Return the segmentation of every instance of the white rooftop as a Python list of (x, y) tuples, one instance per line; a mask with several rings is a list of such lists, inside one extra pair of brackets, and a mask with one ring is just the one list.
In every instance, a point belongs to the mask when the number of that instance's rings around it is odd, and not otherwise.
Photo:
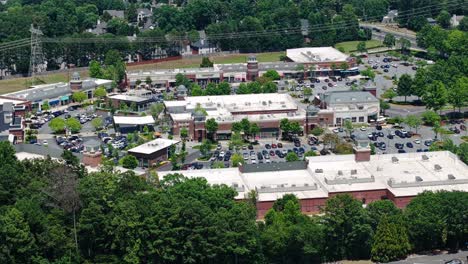
[(114, 123), (118, 125), (150, 125), (154, 124), (154, 118), (151, 116), (114, 116)]
[(273, 201), (288, 193), (293, 193), (301, 199), (327, 197), (328, 193), (362, 191), (369, 190), (388, 190), (397, 197), (414, 196), (426, 190), (436, 191), (441, 190), (450, 190), (468, 191), (468, 166), (461, 161), (453, 154), (447, 151), (434, 152), (373, 155), (369, 162), (356, 162), (353, 155), (337, 155), (310, 157), (307, 169), (302, 170), (242, 173), (237, 169), (232, 168), (227, 169), (196, 170), (172, 172), (160, 172), (160, 177), (172, 173), (180, 173), (190, 178), (203, 177), (211, 184), (218, 184), (223, 183), (229, 186), (234, 182), (247, 188), (247, 193), (251, 190), (257, 190), (260, 201)]
[(129, 150), (128, 151), (128, 152), (144, 154), (151, 154), (160, 150), (170, 147), (171, 145), (179, 143), (180, 141), (173, 140), (167, 139), (159, 138), (152, 141), (148, 142), (136, 147)]
[(142, 102), (148, 100), (147, 98), (142, 97), (134, 95), (120, 94), (116, 94), (108, 96), (108, 98), (117, 100), (121, 100), (135, 102)]
[(329, 62), (342, 62), (347, 60), (348, 56), (345, 54), (332, 47), (305, 47), (307, 48), (286, 49), (286, 56), (293, 61), (299, 63), (308, 63)]

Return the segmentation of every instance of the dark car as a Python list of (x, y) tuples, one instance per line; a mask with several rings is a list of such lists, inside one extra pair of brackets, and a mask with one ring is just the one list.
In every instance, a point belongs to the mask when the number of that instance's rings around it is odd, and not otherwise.
[(268, 151), (266, 150), (262, 150), (261, 154), (262, 153), (264, 155), (268, 154)]
[(274, 150), (275, 149), (277, 148), (277, 144), (273, 144), (275, 143), (271, 144), (271, 146)]
[(260, 152), (256, 154), (258, 155), (257, 156), (258, 160), (263, 160), (263, 156)]
[(403, 149), (404, 145), (399, 143), (395, 143), (395, 148), (399, 149)]
[(265, 148), (267, 149), (271, 149), (271, 145), (269, 144), (265, 144)]
[(413, 65), (412, 70), (417, 70), (419, 68), (415, 66), (414, 67)]
[(283, 147), (282, 143), (279, 143), (277, 144), (278, 148), (282, 148)]
[(248, 148), (249, 150), (253, 150), (253, 145), (249, 145)]
[(327, 90), (328, 89), (327, 86), (322, 86), (323, 91), (324, 90)]
[(382, 131), (382, 126), (381, 125), (377, 125), (376, 128), (376, 130), (380, 131), (381, 129)]
[(270, 156), (275, 156), (275, 151), (271, 150), (269, 153)]
[(323, 80), (326, 82), (327, 82), (331, 81), (328, 79)]
[(395, 137), (393, 135), (389, 134), (387, 136), (388, 139), (392, 139)]
[(320, 152), (320, 155), (326, 155), (331, 153), (327, 150), (325, 148), (324, 150), (323, 148)]
[(328, 87), (333, 87), (333, 83), (328, 83)]
[(408, 148), (413, 148), (413, 144), (411, 142), (407, 142), (406, 145)]
[(384, 137), (384, 133), (383, 132), (379, 132), (376, 134), (380, 137)]
[(385, 68), (384, 71), (384, 72), (388, 73), (389, 71), (389, 70)]
[(319, 79), (315, 79), (316, 84), (317, 83), (320, 83), (320, 80)]
[(407, 152), (403, 149), (399, 149), (398, 152), (399, 153), (405, 153)]
[(425, 146), (431, 146), (432, 145), (432, 141), (430, 140), (425, 140), (424, 143)]

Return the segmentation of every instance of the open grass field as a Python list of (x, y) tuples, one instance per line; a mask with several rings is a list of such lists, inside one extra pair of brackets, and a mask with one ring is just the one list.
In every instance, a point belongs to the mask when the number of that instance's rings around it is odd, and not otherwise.
[[(132, 66), (126, 68), (131, 71), (139, 70), (162, 69), (185, 68), (199, 67), (202, 57), (194, 57), (190, 58), (186, 58), (179, 60), (162, 62), (158, 63)], [(16, 79), (0, 80), (0, 95), (26, 89), (26, 88), (30, 86), (30, 78), (14, 78)], [(210, 60), (217, 64), (240, 63), (246, 62), (247, 58), (250, 54), (228, 54), (226, 55), (210, 56)], [(72, 69), (70, 72), (56, 73), (40, 76), (39, 79), (44, 83), (66, 82), (69, 80), (68, 75), (76, 71)], [(280, 60), (280, 56), (285, 54), (285, 52), (270, 52), (266, 53), (260, 53), (256, 54), (258, 62), (271, 62)], [(82, 78), (85, 78), (89, 76), (87, 70), (80, 70), (76, 69), (80, 72)]]
[[(350, 53), (356, 51), (357, 47), (357, 46), (360, 41), (346, 41), (348, 42), (343, 42), (335, 44), (335, 48), (339, 49), (340, 47), (344, 48), (345, 52), (346, 53)], [(368, 40), (367, 42), (366, 40), (366, 45), (367, 49), (370, 49), (380, 47), (383, 45), (381, 41), (375, 40)]]

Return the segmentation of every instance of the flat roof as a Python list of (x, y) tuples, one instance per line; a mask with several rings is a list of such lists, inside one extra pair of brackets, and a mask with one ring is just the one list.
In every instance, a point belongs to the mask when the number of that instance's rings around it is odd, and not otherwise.
[(120, 125), (120, 124), (131, 125), (153, 125), (154, 123), (154, 119), (153, 117), (148, 115), (149, 116), (114, 116), (114, 123)]
[(134, 95), (118, 94), (114, 94), (116, 95), (112, 95), (108, 96), (108, 98), (118, 100), (120, 100), (134, 102), (138, 103), (147, 101), (151, 99), (147, 98)]
[(143, 144), (129, 150), (128, 151), (128, 152), (144, 154), (151, 154), (158, 151), (169, 147), (180, 142), (180, 141), (173, 140), (167, 139), (159, 138), (152, 141)]
[(329, 62), (334, 62), (345, 61), (348, 59), (348, 55), (345, 54), (332, 47), (308, 47), (304, 48), (286, 49), (286, 56), (294, 62), (301, 63), (308, 63)]
[(316, 198), (327, 198), (329, 193), (380, 190), (388, 190), (398, 197), (415, 196), (424, 191), (453, 190), (468, 191), (468, 166), (452, 153), (447, 151), (433, 152), (392, 154), (375, 155), (371, 156), (371, 160), (367, 162), (356, 162), (354, 155), (332, 155), (313, 157), (308, 158), (308, 164), (307, 169), (297, 170), (287, 170), (268, 172), (259, 172), (243, 173), (234, 168), (226, 169), (195, 170), (172, 172), (160, 172), (161, 177), (171, 173), (180, 173), (190, 178), (203, 177), (211, 184), (219, 184), (223, 183), (229, 186), (234, 182), (246, 187), (247, 191), (254, 190), (258, 192), (260, 201), (273, 201), (288, 193), (293, 193), (301, 199)]

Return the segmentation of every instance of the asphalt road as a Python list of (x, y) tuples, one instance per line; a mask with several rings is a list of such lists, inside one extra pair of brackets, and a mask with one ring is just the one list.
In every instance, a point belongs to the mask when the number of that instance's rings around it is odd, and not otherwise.
[(468, 251), (460, 251), (460, 252), (452, 254), (429, 255), (413, 255), (404, 260), (392, 262), (389, 262), (389, 264), (443, 264), (446, 262), (454, 259), (458, 259), (464, 261), (463, 263), (466, 264), (468, 263)]

